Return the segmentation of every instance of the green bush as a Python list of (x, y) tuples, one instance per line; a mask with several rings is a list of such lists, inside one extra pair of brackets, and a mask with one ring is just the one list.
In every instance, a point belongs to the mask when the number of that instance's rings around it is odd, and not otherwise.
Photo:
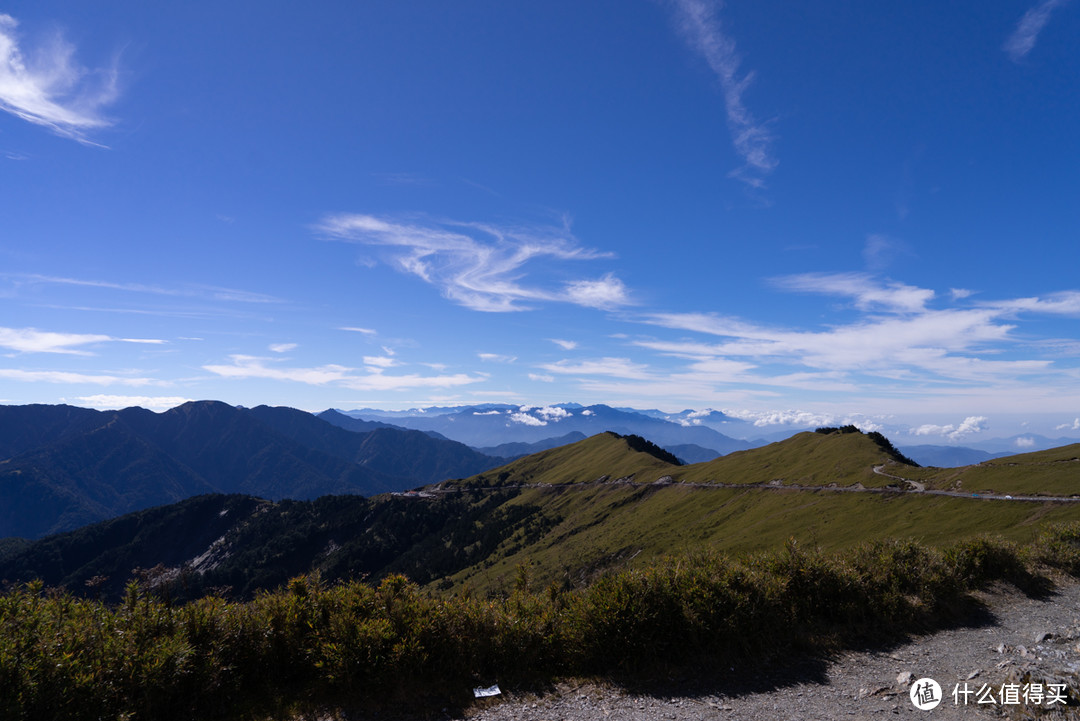
[(261, 718), (336, 705), (358, 707), (382, 698), (466, 698), (471, 687), (494, 682), (510, 685), (543, 683), (565, 675), (654, 674), (673, 667), (722, 668), (747, 659), (767, 660), (772, 654), (811, 648), (818, 654), (852, 641), (878, 640), (922, 627), (962, 601), (968, 591), (996, 581), (1029, 583), (1039, 565), (1080, 573), (1080, 524), (1045, 529), (1033, 545), (1022, 549), (994, 538), (975, 538), (937, 551), (912, 541), (874, 542), (834, 556), (802, 548), (793, 539), (778, 553), (735, 558), (705, 552), (666, 559), (648, 568), (611, 574), (580, 590), (534, 589), (523, 565), (515, 588), (504, 597), (480, 599), (468, 593), (438, 597), (425, 593), (403, 576), (389, 576), (376, 587), (356, 582), (326, 585), (316, 577), (296, 577), (279, 589), (242, 603), (211, 596), (176, 607), (154, 594), (148, 582), (131, 582), (121, 603), (112, 606), (44, 589), (39, 581), (9, 589), (0, 599), (0, 718), (18, 720)]

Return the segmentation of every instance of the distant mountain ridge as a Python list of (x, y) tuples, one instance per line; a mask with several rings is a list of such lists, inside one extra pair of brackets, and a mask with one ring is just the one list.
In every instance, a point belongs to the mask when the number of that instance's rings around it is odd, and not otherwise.
[(573, 431), (563, 436), (548, 438), (534, 443), (512, 442), (501, 444), (497, 446), (478, 448), (477, 450), (488, 455), (502, 457), (509, 459), (516, 459), (531, 454), (584, 440), (586, 435), (578, 431)]
[(676, 420), (626, 409), (617, 409), (601, 404), (584, 406), (573, 402), (548, 406), (523, 406), (503, 404), (489, 404), (455, 407), (442, 407), (390, 412), (366, 409), (338, 413), (357, 419), (388, 422), (403, 427), (435, 432), (477, 448), (492, 447), (507, 443), (534, 443), (576, 432), (588, 437), (605, 431), (641, 436), (661, 446), (692, 444), (724, 454), (751, 448), (757, 444), (727, 436), (712, 427), (723, 422), (744, 423), (715, 411), (699, 414), (700, 418), (692, 418), (693, 412), (687, 411), (675, 415)]
[(485, 456), (458, 442), (436, 439), (417, 431), (378, 426), (367, 433), (345, 430), (305, 412), (288, 408), (239, 408), (215, 401), (198, 401), (157, 414), (141, 408), (99, 411), (63, 406), (0, 406), (0, 536), (36, 537), (74, 528), (121, 514), (206, 493), (243, 493), (270, 499), (292, 498), (305, 499), (331, 494), (374, 494), (408, 489), (448, 478), (467, 476), (503, 463), (504, 459)]
[(969, 447), (930, 445), (912, 445), (904, 447), (903, 451), (921, 465), (941, 467), (957, 467), (976, 464), (989, 460), (1015, 454), (1012, 452), (1002, 452), (994, 453)]

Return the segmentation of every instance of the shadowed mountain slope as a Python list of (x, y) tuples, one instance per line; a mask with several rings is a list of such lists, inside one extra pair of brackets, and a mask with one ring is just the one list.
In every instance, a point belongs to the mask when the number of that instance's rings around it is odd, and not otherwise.
[(388, 428), (362, 433), (340, 429), (305, 412), (284, 408), (243, 409), (212, 401), (191, 402), (159, 414), (139, 408), (103, 412), (60, 406), (0, 406), (0, 426), (5, 432), (1, 445), (8, 454), (0, 458), (0, 536), (38, 537), (140, 509), (206, 493), (243, 493), (271, 499), (312, 498), (330, 494), (373, 494), (411, 488), (444, 479), (469, 475), (501, 463), (456, 442), (435, 439), (416, 431)]
[(512, 461), (521, 457), (584, 440), (587, 436), (580, 432), (575, 431), (558, 437), (547, 438), (533, 443), (515, 442), (504, 443), (497, 446), (483, 447), (475, 449), (489, 456), (502, 457)]

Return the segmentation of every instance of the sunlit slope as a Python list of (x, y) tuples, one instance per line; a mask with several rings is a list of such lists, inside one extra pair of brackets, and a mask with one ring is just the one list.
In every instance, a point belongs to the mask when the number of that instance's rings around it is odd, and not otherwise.
[(666, 461), (649, 452), (635, 446), (635, 436), (622, 437), (612, 433), (603, 433), (575, 443), (527, 456), (501, 467), (448, 485), (479, 486), (588, 483), (627, 480), (637, 483), (651, 483), (661, 479), (687, 483), (763, 484), (778, 481), (784, 484), (808, 486), (851, 486), (859, 483), (867, 487), (884, 487), (897, 481), (874, 472), (874, 466), (885, 466), (890, 474), (904, 476), (909, 468), (868, 436), (861, 433), (828, 433), (804, 432), (782, 441), (746, 451), (740, 451), (703, 463), (681, 466)]
[(827, 490), (810, 491), (779, 488), (725, 488), (678, 485), (664, 486), (586, 485), (529, 488), (506, 505), (523, 504), (540, 508), (551, 529), (526, 543), (523, 532), (506, 539), (485, 561), (456, 574), (453, 579), (479, 589), (501, 589), (512, 583), (519, 563), (528, 566), (537, 582), (582, 583), (606, 569), (640, 566), (668, 553), (706, 549), (735, 553), (778, 549), (792, 537), (800, 544), (833, 550), (876, 539), (913, 538), (934, 545), (987, 533), (1018, 541), (1030, 541), (1042, 523), (1080, 520), (1080, 504), (1013, 502), (916, 494), (900, 494)]
[[(862, 433), (803, 433), (784, 441), (701, 464), (671, 467), (629, 449), (619, 438), (597, 436), (573, 445), (532, 456), (462, 483), (520, 484), (523, 492), (506, 502), (537, 508), (546, 520), (544, 534), (526, 539), (524, 531), (510, 535), (484, 561), (455, 574), (451, 580), (479, 589), (502, 589), (513, 583), (519, 564), (529, 568), (535, 583), (582, 583), (605, 569), (639, 566), (671, 552), (708, 549), (739, 553), (776, 549), (792, 538), (802, 544), (835, 550), (873, 539), (914, 538), (934, 545), (989, 532), (1017, 541), (1029, 541), (1042, 523), (1080, 519), (1080, 504), (1015, 502), (909, 493), (880, 492), (888, 485), (900, 485), (896, 479), (874, 473), (875, 465), (900, 478), (943, 471), (900, 464), (889, 450)], [(1060, 458), (1049, 452), (1039, 455), (1043, 471), (1068, 465), (1068, 451)], [(633, 473), (635, 486), (610, 482)], [(746, 485), (741, 487), (716, 487), (716, 483)], [(669, 475), (672, 483), (654, 482)]]
[(733, 453), (708, 462), (682, 468), (676, 478), (690, 482), (765, 483), (777, 481), (787, 484), (810, 486), (849, 486), (859, 483), (867, 487), (882, 487), (897, 482), (893, 479), (874, 473), (874, 467), (883, 465), (894, 475), (905, 475), (898, 470), (909, 468), (863, 433), (831, 433), (803, 432), (785, 440), (762, 447)]
[(958, 490), (975, 493), (995, 493), (999, 494), (1065, 496), (1080, 495), (1080, 443), (1047, 450), (1004, 457), (965, 467), (942, 469), (938, 468), (908, 469), (898, 474), (918, 481), (927, 483), (928, 487)]
[(639, 450), (632, 446), (635, 436), (623, 437), (613, 433), (602, 433), (578, 442), (527, 456), (506, 465), (461, 481), (453, 481), (443, 485), (487, 486), (529, 484), (570, 484), (623, 479), (649, 483), (682, 469), (675, 464), (668, 462), (647, 451)]

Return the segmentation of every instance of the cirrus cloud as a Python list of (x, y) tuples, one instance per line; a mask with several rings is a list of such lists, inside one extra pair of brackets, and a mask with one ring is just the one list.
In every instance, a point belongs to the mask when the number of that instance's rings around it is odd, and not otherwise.
[(109, 373), (84, 373), (68, 371), (12, 369), (0, 368), (0, 378), (22, 382), (41, 382), (61, 384), (85, 384), (109, 386), (116, 385), (137, 387), (150, 386), (161, 386), (172, 385), (167, 381), (150, 378), (121, 375)]
[(516, 226), (450, 221), (405, 222), (361, 214), (340, 214), (326, 217), (317, 226), (318, 230), (332, 239), (380, 248), (389, 264), (438, 288), (445, 297), (472, 310), (498, 312), (529, 310), (534, 302), (566, 302), (585, 307), (611, 309), (630, 304), (629, 293), (621, 281), (610, 272), (598, 279), (580, 279), (562, 282), (561, 287), (539, 281), (528, 284), (523, 281), (527, 269), (545, 263), (610, 259), (612, 254), (585, 248), (579, 244), (567, 226)]
[(164, 344), (165, 340), (157, 339), (117, 338), (102, 334), (71, 333), (44, 331), (33, 328), (18, 328), (0, 327), (0, 348), (5, 348), (18, 353), (52, 353), (78, 355), (92, 355), (91, 351), (83, 350), (83, 346), (94, 345), (109, 342), (120, 342), (142, 344)]
[(707, 0), (673, 0), (678, 28), (688, 45), (701, 55), (719, 80), (724, 97), (728, 126), (735, 152), (743, 162), (743, 166), (731, 172), (729, 176), (740, 180), (753, 188), (764, 188), (765, 179), (779, 164), (772, 150), (774, 139), (766, 125), (756, 120), (745, 104), (743, 96), (755, 77), (752, 72), (740, 76), (741, 60), (736, 50), (735, 41), (723, 30), (717, 11), (720, 3)]
[[(460, 386), (483, 381), (487, 377), (480, 375), (455, 374), (431, 376), (415, 374), (391, 375), (384, 373), (382, 367), (368, 365), (368, 373), (358, 373), (356, 369), (334, 364), (329, 364), (317, 367), (286, 367), (272, 365), (275, 359), (236, 354), (229, 356), (230, 364), (204, 364), (204, 369), (218, 376), (235, 380), (252, 379), (264, 379), (302, 383), (317, 386), (331, 385), (355, 390), (370, 391), (391, 391), (422, 388), (442, 388)], [(380, 360), (366, 357), (365, 361)]]
[(1051, 13), (1058, 8), (1066, 5), (1069, 0), (1043, 0), (1026, 12), (1002, 47), (1014, 62), (1020, 62), (1035, 47), (1038, 37), (1049, 21)]
[(91, 70), (81, 66), (74, 60), (75, 48), (58, 35), (29, 53), (24, 51), (17, 31), (18, 21), (10, 15), (0, 13), (0, 109), (25, 121), (48, 128), (55, 133), (86, 144), (95, 145), (86, 135), (88, 131), (109, 126), (113, 122), (102, 113), (103, 108), (115, 101), (119, 95), (117, 82), (118, 72), (116, 67)]

